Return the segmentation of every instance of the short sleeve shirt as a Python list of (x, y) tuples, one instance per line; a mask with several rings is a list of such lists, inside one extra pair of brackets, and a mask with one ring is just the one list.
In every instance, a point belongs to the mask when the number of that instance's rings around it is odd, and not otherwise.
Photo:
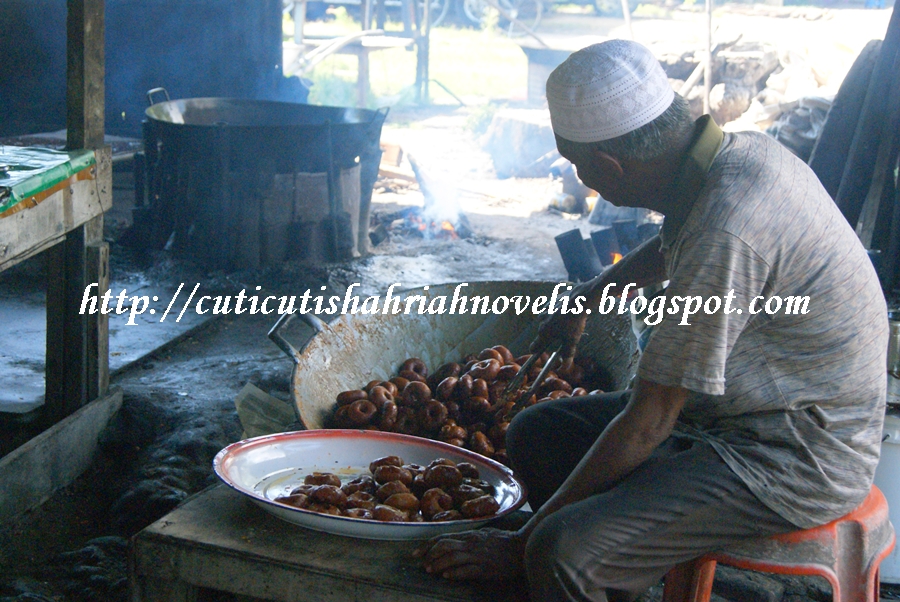
[[(859, 504), (868, 493), (878, 460), (885, 402), (885, 358), (888, 330), (886, 304), (871, 261), (851, 228), (809, 167), (770, 137), (756, 133), (727, 134), (688, 213), (663, 227), (663, 248), (669, 279), (665, 317), (653, 332), (641, 358), (638, 376), (657, 383), (691, 390), (676, 431), (707, 440), (763, 503), (797, 526), (806, 529), (841, 516)], [(685, 303), (694, 308), (699, 302), (707, 307), (685, 318)]]

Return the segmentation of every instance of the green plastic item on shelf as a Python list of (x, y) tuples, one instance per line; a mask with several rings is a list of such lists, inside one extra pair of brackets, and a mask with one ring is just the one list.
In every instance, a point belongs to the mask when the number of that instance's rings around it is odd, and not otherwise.
[(23, 147), (0, 145), (0, 215), (22, 201), (52, 187), (96, 163), (95, 154), (92, 150), (59, 151), (36, 147)]

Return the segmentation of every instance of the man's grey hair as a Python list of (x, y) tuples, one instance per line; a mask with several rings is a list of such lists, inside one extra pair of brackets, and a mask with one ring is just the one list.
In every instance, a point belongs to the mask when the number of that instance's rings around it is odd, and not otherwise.
[(692, 131), (694, 124), (687, 101), (676, 93), (670, 106), (654, 120), (634, 130), (616, 138), (599, 142), (586, 143), (587, 146), (619, 159), (646, 161), (659, 157), (675, 147), (684, 137), (686, 133)]

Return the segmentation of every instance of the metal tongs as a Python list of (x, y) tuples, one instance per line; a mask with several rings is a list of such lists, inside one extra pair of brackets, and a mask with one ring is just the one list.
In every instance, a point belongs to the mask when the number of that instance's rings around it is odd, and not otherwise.
[[(506, 415), (510, 418), (522, 410), (525, 403), (538, 389), (546, 378), (548, 373), (553, 369), (559, 357), (561, 350), (561, 346), (555, 349), (548, 358), (538, 375), (532, 382), (527, 390), (517, 398), (514, 405)], [(534, 351), (526, 362), (522, 365), (517, 373), (502, 392), (500, 405), (507, 403), (509, 399), (521, 386), (533, 366), (550, 347), (550, 343)]]

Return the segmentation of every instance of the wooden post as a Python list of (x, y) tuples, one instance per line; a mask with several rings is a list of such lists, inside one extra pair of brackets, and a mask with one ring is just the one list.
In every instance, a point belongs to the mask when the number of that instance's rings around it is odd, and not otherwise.
[(85, 362), (88, 321), (78, 314), (79, 307), (71, 307), (76, 297), (73, 292), (75, 284), (84, 282), (85, 250), (83, 228), (77, 228), (66, 236), (66, 240), (47, 251), (47, 309), (45, 411), (44, 418), (48, 424), (56, 423), (88, 402), (86, 385), (87, 370)]
[(68, 13), (67, 22), (67, 147), (71, 149), (96, 149), (104, 145), (104, 99), (105, 85), (104, 20), (105, 0), (67, 0)]
[[(359, 45), (359, 49), (357, 53), (358, 71), (357, 78), (357, 106), (364, 109), (367, 105), (370, 75), (369, 60), (369, 52), (364, 43), (364, 38), (358, 41)], [(361, 17), (363, 30), (369, 29), (373, 18), (373, 9), (372, 0), (363, 0)]]
[(713, 0), (706, 0), (706, 23), (707, 27), (706, 54), (705, 52), (706, 60), (704, 67), (704, 85), (703, 108), (703, 114), (710, 114), (710, 94), (712, 87), (712, 16), (712, 12)]
[[(375, 0), (375, 19), (376, 29), (384, 29), (386, 20), (386, 13), (385, 0)], [(405, 4), (401, 1), (401, 19), (404, 25), (404, 34), (408, 34), (410, 33), (408, 25), (408, 13), (404, 10)]]
[[(401, 15), (404, 28), (404, 33), (409, 36), (415, 37), (417, 33), (417, 28), (415, 14), (414, 0), (401, 0)], [(381, 10), (385, 0), (379, 0), (379, 10)]]
[(362, 0), (362, 14), (361, 18), (362, 22), (362, 30), (366, 30), (371, 29), (372, 22), (373, 18), (373, 7), (372, 0)]
[[(106, 394), (109, 387), (109, 324), (108, 315), (97, 315), (87, 329), (86, 352), (86, 368), (88, 377), (86, 382), (87, 400), (91, 401)], [(101, 241), (86, 246), (86, 259), (85, 274), (87, 283), (98, 283), (98, 296), (102, 294), (109, 289), (109, 247), (108, 243)], [(80, 296), (77, 300), (80, 309)]]
[(631, 16), (630, 4), (629, 0), (621, 0), (621, 4), (623, 12), (623, 17), (625, 21), (629, 34), (631, 40), (635, 42), (635, 36), (634, 34)]
[[(56, 422), (105, 392), (108, 386), (108, 317), (99, 313), (82, 315), (80, 311), (85, 288), (92, 282), (99, 283), (91, 292), (101, 296), (108, 287), (108, 249), (103, 241), (103, 219), (101, 215), (68, 232), (65, 241), (48, 250), (47, 327), (45, 421)], [(67, 0), (67, 149), (96, 149), (101, 156), (107, 156), (110, 150), (104, 147), (104, 79), (105, 75), (104, 26), (105, 0)], [(110, 178), (112, 174), (99, 167), (106, 162), (98, 160), (98, 178)]]
[(429, 71), (430, 39), (430, 4), (431, 0), (425, 0), (423, 6), (422, 20), (417, 29), (417, 38), (416, 42), (417, 50), (417, 66), (416, 89), (417, 103), (424, 105), (430, 104), (429, 85), (430, 76)]
[(294, 21), (294, 42), (299, 45), (304, 45), (304, 31), (306, 18), (307, 0), (297, 0), (293, 6), (292, 16)]

